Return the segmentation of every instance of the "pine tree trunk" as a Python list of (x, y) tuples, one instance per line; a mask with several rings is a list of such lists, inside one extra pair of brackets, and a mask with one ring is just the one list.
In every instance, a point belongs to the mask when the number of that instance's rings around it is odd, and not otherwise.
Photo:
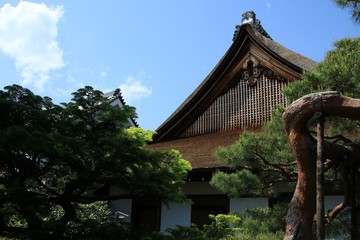
[[(312, 227), (314, 216), (316, 209), (316, 142), (307, 129), (307, 121), (312, 118), (315, 112), (322, 112), (323, 114), (354, 119), (360, 119), (360, 99), (355, 99), (346, 97), (336, 92), (323, 92), (304, 96), (290, 105), (283, 114), (282, 121), (284, 126), (294, 153), (298, 166), (298, 179), (296, 188), (288, 210), (287, 219), (286, 231), (284, 239), (289, 240), (306, 240), (311, 239), (312, 233)], [(338, 149), (332, 149), (324, 147), (324, 156), (329, 155), (336, 156), (342, 154), (333, 154)]]

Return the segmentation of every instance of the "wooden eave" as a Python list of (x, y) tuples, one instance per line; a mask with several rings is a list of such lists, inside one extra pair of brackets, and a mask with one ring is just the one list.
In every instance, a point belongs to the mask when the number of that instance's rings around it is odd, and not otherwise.
[(262, 64), (283, 76), (291, 81), (299, 79), (303, 70), (308, 70), (306, 66), (300, 66), (296, 63), (301, 63), (305, 61), (307, 65), (311, 66), (317, 63), (291, 51), (279, 44), (255, 31), (248, 25), (243, 25), (240, 29), (237, 37), (226, 53), (215, 67), (198, 87), (156, 131), (157, 133), (154, 137), (154, 143), (176, 139), (189, 125), (193, 123), (202, 112), (206, 110), (209, 106), (216, 98), (224, 93), (235, 84), (241, 77), (241, 70), (250, 55), (255, 58)]

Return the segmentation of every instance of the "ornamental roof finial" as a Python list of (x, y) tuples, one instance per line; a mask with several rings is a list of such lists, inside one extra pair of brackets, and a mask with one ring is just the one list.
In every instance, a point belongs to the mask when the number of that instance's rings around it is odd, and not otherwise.
[(255, 12), (251, 11), (248, 11), (243, 14), (242, 15), (242, 20), (241, 25), (245, 24), (249, 24), (253, 25), (256, 21), (256, 16)]
[(254, 11), (248, 11), (243, 14), (242, 13), (242, 18), (241, 25), (238, 25), (234, 28), (236, 28), (233, 38), (233, 42), (234, 41), (239, 33), (239, 29), (240, 29), (242, 25), (250, 25), (253, 30), (258, 32), (267, 38), (271, 38), (267, 32), (264, 29), (261, 24), (260, 20), (256, 19), (256, 15)]

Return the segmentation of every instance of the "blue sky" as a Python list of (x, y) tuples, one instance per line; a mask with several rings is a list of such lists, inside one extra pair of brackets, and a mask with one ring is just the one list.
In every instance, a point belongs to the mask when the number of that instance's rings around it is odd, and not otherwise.
[(316, 61), (322, 61), (327, 51), (332, 49), (334, 41), (347, 37), (360, 37), (360, 25), (353, 22), (348, 11), (340, 9), (330, 0), (305, 0), (301, 1), (289, 0), (186, 0), (179, 1), (171, 0), (102, 0), (76, 0), (6, 1), (0, 0), (0, 89), (10, 84), (19, 84), (30, 89), (37, 94), (51, 97), (55, 103), (71, 101), (71, 93), (84, 86), (89, 85), (104, 92), (120, 87), (126, 102), (137, 109), (138, 117), (137, 122), (145, 129), (154, 130), (161, 125), (192, 92), (213, 68), (230, 46), (236, 25), (240, 24), (242, 12), (253, 10), (265, 29), (273, 39), (288, 48)]

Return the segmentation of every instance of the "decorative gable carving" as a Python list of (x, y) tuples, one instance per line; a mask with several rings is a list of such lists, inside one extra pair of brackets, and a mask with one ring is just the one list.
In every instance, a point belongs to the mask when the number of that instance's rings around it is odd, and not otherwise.
[(260, 77), (264, 75), (267, 78), (279, 81), (287, 81), (287, 79), (270, 69), (264, 66), (259, 62), (258, 62), (253, 58), (249, 58), (246, 62), (246, 67), (243, 68), (242, 79), (244, 81), (250, 86), (254, 86), (256, 84)]
[(288, 80), (278, 74), (272, 70), (264, 66), (253, 58), (245, 62), (240, 79), (234, 79), (235, 84), (223, 94), (217, 97), (205, 111), (181, 134), (181, 137), (185, 137), (216, 132), (256, 127), (262, 126), (265, 122), (270, 120), (272, 111), (278, 106), (287, 106), (287, 99), (282, 93), (283, 88), (288, 84)]
[(260, 64), (254, 67), (254, 62), (250, 60), (247, 61), (247, 66), (242, 75), (242, 79), (250, 86), (251, 86), (255, 85), (258, 80), (258, 79), (262, 74), (263, 70), (263, 66)]

